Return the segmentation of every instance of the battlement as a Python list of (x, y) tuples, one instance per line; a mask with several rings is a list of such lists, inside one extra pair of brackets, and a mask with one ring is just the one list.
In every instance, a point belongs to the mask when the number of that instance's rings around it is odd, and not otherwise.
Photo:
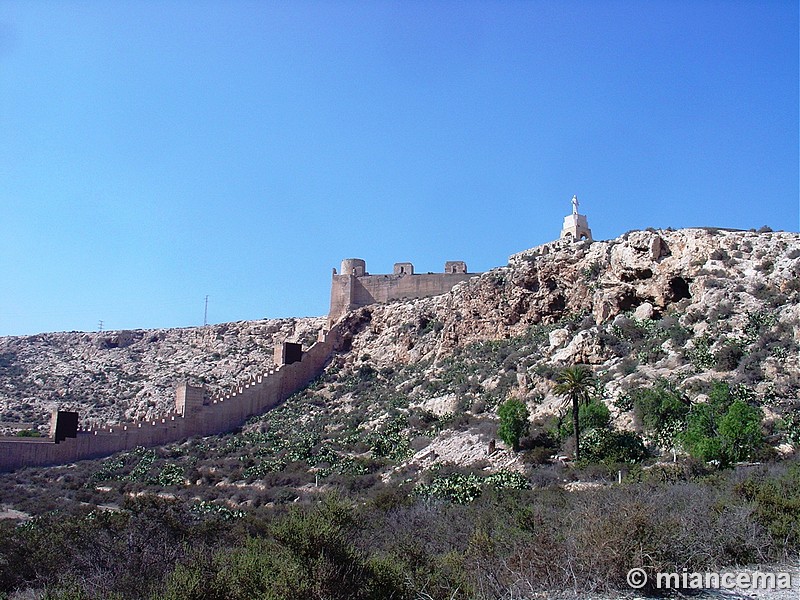
[(26, 466), (61, 464), (83, 459), (101, 457), (140, 446), (149, 447), (171, 443), (196, 435), (210, 435), (229, 431), (241, 425), (250, 417), (261, 414), (274, 407), (304, 387), (320, 374), (332, 354), (339, 332), (335, 328), (320, 334), (319, 339), (305, 352), (300, 344), (285, 342), (276, 349), (276, 362), (275, 367), (250, 377), (226, 393), (209, 396), (204, 387), (192, 386), (185, 382), (176, 386), (175, 411), (155, 419), (127, 422), (101, 427), (78, 427), (78, 412), (53, 411), (50, 438), (38, 438), (0, 437), (0, 472), (12, 470)]
[(399, 262), (394, 264), (393, 274), (369, 274), (366, 269), (366, 263), (363, 259), (351, 258), (342, 261), (340, 273), (333, 269), (329, 318), (330, 326), (348, 311), (374, 303), (385, 303), (393, 300), (419, 298), (440, 295), (448, 292), (457, 284), (479, 274), (467, 272), (467, 264), (463, 261), (447, 261), (441, 273), (416, 274), (412, 262)]

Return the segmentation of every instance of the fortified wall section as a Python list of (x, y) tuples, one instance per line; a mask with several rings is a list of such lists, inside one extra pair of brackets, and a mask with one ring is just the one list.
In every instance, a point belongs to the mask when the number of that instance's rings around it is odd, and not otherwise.
[(333, 270), (329, 319), (329, 324), (333, 324), (348, 311), (374, 303), (384, 303), (394, 300), (428, 297), (447, 293), (457, 284), (478, 274), (468, 273), (466, 263), (462, 261), (447, 261), (443, 273), (416, 274), (412, 263), (404, 262), (394, 264), (393, 274), (383, 274), (371, 275), (366, 270), (366, 262), (361, 259), (344, 259), (341, 264), (341, 274)]
[[(110, 427), (95, 429), (78, 429), (76, 413), (55, 412), (51, 431), (60, 433), (50, 438), (32, 438), (0, 437), (0, 472), (13, 470), (26, 466), (38, 466), (68, 463), (83, 459), (102, 457), (139, 446), (150, 447), (178, 441), (193, 436), (211, 435), (231, 430), (243, 424), (248, 418), (271, 409), (305, 386), (320, 374), (333, 352), (338, 333), (335, 328), (326, 333), (294, 362), (284, 360), (273, 369), (254, 377), (228, 394), (214, 397), (207, 397), (204, 389), (181, 384), (176, 391), (175, 411), (158, 420), (123, 423)], [(286, 344), (276, 356), (297, 356), (296, 344)]]

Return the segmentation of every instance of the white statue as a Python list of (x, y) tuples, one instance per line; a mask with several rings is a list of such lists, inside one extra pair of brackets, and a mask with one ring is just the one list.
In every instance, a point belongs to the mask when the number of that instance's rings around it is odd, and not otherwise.
[(575, 215), (579, 214), (578, 213), (578, 207), (579, 203), (577, 197), (577, 195), (574, 195), (571, 201), (572, 205), (572, 213)]

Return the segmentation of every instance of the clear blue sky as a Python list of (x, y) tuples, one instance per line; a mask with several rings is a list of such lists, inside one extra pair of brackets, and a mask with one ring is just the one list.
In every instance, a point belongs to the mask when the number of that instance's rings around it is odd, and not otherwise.
[(442, 1), (365, 2), (25, 1), (0, 1), (0, 335), (70, 330), (141, 328), (202, 325), (205, 295), (209, 295), (208, 322), (326, 314), (331, 270), (344, 257), (363, 257), (372, 273), (388, 272), (396, 261), (413, 261), (418, 271), (439, 271), (446, 260), (465, 260), (472, 272), (506, 264), (508, 255), (556, 238), (576, 193), (597, 239), (612, 238), (632, 228), (706, 226), (798, 230), (798, 3), (794, 1)]

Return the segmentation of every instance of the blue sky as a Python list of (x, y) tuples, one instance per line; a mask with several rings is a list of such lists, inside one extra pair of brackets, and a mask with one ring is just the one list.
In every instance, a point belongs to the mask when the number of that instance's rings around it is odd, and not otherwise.
[(119, 329), (202, 325), (206, 294), (209, 322), (326, 314), (331, 270), (345, 257), (364, 257), (371, 273), (390, 272), (393, 262), (412, 261), (421, 272), (441, 270), (446, 260), (465, 260), (472, 272), (504, 265), (509, 254), (555, 239), (575, 193), (597, 239), (607, 239), (636, 228), (706, 226), (798, 230), (798, 3), (794, 1), (602, 1), (206, 2), (190, 1), (0, 2), (0, 335), (72, 330)]

